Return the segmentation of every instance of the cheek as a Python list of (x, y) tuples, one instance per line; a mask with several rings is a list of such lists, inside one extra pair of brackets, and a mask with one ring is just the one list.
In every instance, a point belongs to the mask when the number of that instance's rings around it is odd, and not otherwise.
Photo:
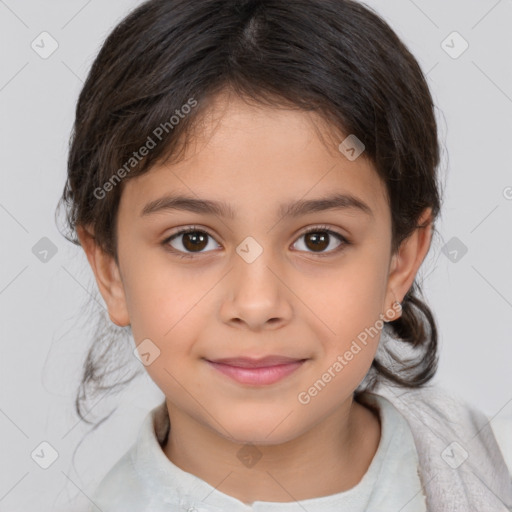
[(328, 365), (335, 363), (339, 355), (343, 356), (343, 371), (338, 374), (344, 373), (346, 378), (362, 378), (368, 369), (375, 355), (384, 323), (380, 315), (384, 312), (383, 307), (386, 280), (382, 262), (373, 255), (360, 252), (349, 262), (332, 273), (330, 280), (325, 283), (323, 295), (318, 292), (309, 296), (316, 304), (312, 307), (327, 327), (324, 344)]
[(354, 329), (363, 329), (370, 326), (379, 318), (386, 292), (386, 276), (385, 271), (382, 267), (382, 262), (373, 256), (366, 256), (362, 253), (357, 253), (350, 261), (331, 272), (329, 279), (324, 282), (323, 291), (318, 290), (311, 295), (314, 299), (318, 308), (326, 322), (336, 334), (346, 336), (355, 334)]
[(172, 272), (173, 268), (162, 249), (149, 244), (140, 233), (132, 233), (125, 227), (124, 231), (120, 229), (118, 245), (121, 263), (121, 268), (127, 308), (135, 341), (146, 338), (161, 337), (175, 322), (174, 318), (183, 302), (183, 296), (188, 293), (189, 288), (183, 285), (179, 276)]
[(175, 396), (183, 391), (178, 383), (187, 381), (188, 363), (199, 356), (193, 352), (196, 340), (202, 331), (205, 318), (209, 318), (205, 311), (204, 295), (208, 289), (202, 282), (193, 282), (182, 275), (172, 274), (163, 267), (154, 266), (136, 274), (131, 274), (132, 279), (125, 286), (133, 336), (136, 345), (150, 341), (149, 348), (156, 354), (150, 364), (146, 365), (145, 369), (155, 383), (168, 396)]
[(188, 273), (172, 271), (169, 265), (155, 264), (141, 264), (135, 260), (132, 265), (126, 267), (125, 291), (128, 311), (135, 340), (139, 341), (146, 338), (154, 339), (158, 344), (164, 346), (170, 338), (176, 339), (177, 334), (190, 327), (190, 322), (197, 322), (201, 307), (201, 301), (210, 286), (201, 278), (195, 277)]

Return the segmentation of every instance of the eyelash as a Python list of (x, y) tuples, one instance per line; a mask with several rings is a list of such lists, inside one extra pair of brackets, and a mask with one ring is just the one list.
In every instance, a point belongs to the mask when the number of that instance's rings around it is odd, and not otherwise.
[[(320, 253), (308, 252), (319, 257), (325, 257), (339, 252), (352, 243), (338, 232), (331, 230), (328, 226), (320, 225), (308, 229), (299, 235), (298, 239), (308, 234), (313, 233), (324, 232), (337, 238), (341, 243), (341, 245), (335, 249), (324, 253)], [(166, 238), (161, 244), (170, 252), (177, 255), (180, 258), (193, 258), (203, 253), (200, 252), (196, 253), (185, 253), (170, 247), (169, 242), (178, 237), (185, 234), (198, 232), (206, 234), (213, 239), (215, 238), (208, 231), (203, 228), (193, 226), (183, 229)]]

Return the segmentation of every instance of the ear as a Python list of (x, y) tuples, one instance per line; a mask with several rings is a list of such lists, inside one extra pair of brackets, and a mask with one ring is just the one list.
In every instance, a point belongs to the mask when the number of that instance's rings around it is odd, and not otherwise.
[(92, 232), (84, 227), (80, 226), (77, 230), (78, 237), (93, 271), (100, 292), (106, 304), (111, 321), (115, 324), (122, 327), (129, 325), (130, 321), (126, 305), (126, 300), (124, 288), (121, 278), (119, 268), (113, 256), (109, 255), (97, 245), (96, 240)]
[[(432, 240), (432, 227), (431, 208), (427, 208), (423, 212), (419, 220), (418, 226), (412, 234), (406, 239), (402, 243), (396, 254), (393, 255), (388, 278), (388, 283), (385, 306), (386, 309), (391, 307), (395, 300), (401, 302), (413, 283), (419, 268), (427, 254)], [(399, 317), (395, 315), (394, 320)]]

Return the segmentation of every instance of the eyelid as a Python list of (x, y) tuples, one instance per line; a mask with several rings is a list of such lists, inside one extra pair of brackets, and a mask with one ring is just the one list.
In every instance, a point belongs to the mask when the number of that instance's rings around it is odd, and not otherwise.
[(313, 227), (307, 228), (303, 231), (300, 232), (299, 237), (312, 232), (321, 231), (325, 231), (339, 236), (345, 238), (344, 236), (333, 228), (332, 228), (328, 225), (314, 225)]
[(198, 232), (203, 232), (207, 234), (212, 238), (216, 240), (215, 236), (206, 228), (198, 225), (189, 225), (191, 226), (186, 226), (178, 229), (173, 233), (165, 238), (162, 243), (167, 243), (173, 238), (186, 233), (200, 231)]

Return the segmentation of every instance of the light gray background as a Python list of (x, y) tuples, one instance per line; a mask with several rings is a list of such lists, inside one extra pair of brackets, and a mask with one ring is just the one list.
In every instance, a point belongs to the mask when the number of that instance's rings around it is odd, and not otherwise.
[[(0, 452), (1, 456), (0, 511), (79, 511), (89, 503), (88, 496), (105, 473), (133, 442), (144, 415), (164, 397), (145, 374), (117, 396), (103, 400), (93, 412), (105, 413), (120, 405), (113, 417), (84, 439), (72, 462), (73, 451), (90, 428), (75, 417), (73, 403), (83, 357), (91, 338), (80, 312), (96, 288), (82, 252), (63, 239), (54, 225), (54, 210), (65, 181), (67, 148), (78, 93), (102, 41), (118, 21), (139, 2), (134, 0), (78, 0), (42, 1), (0, 0), (0, 126), (1, 160), (0, 217), (2, 257), (0, 269), (1, 356), (0, 363)], [(478, 0), (400, 0), (385, 2), (368, 2), (391, 24), (418, 59), (426, 73), (439, 113), (440, 135), (443, 146), (442, 181), (446, 182), (444, 209), (438, 227), (442, 237), (436, 237), (420, 274), (425, 277), (425, 292), (440, 328), (441, 362), (436, 381), (465, 398), (492, 418), (512, 416), (511, 338), (512, 296), (512, 177), (510, 155), (512, 128), (512, 46), (511, 42), (512, 0)], [(46, 471), (33, 461), (30, 454), (45, 440), (58, 451), (58, 459)], [(48, 59), (42, 59), (30, 46), (43, 30), (49, 32), (60, 46)], [(470, 44), (466, 52), (454, 60), (440, 45), (455, 30)], [(44, 236), (57, 246), (57, 253), (44, 264), (32, 253), (32, 247)], [(441, 248), (455, 236), (469, 249), (457, 262), (450, 261)], [(460, 42), (447, 40), (457, 51)]]

